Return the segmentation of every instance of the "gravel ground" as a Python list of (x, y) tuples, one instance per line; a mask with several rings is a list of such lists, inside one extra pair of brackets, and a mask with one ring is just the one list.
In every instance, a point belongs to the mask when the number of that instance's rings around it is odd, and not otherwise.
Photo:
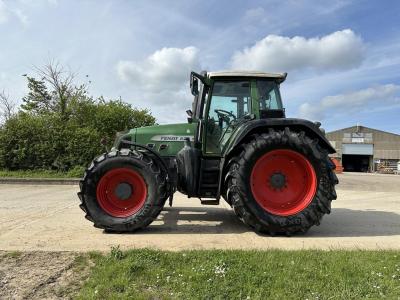
[(72, 252), (10, 252), (0, 251), (0, 299), (70, 299), (79, 289), (83, 281), (87, 277), (89, 270), (88, 264), (80, 267), (76, 260), (80, 256)]
[(315, 248), (323, 249), (340, 248), (384, 249), (400, 249), (400, 176), (392, 175), (375, 175), (346, 173), (339, 177), (341, 184), (337, 187), (338, 198), (333, 204), (332, 213), (323, 219), (321, 226), (313, 227), (307, 234), (290, 237), (273, 237), (258, 235), (238, 221), (229, 206), (223, 200), (219, 206), (201, 206), (196, 198), (188, 199), (180, 194), (176, 194), (173, 207), (166, 207), (157, 221), (145, 230), (132, 234), (108, 234), (92, 226), (78, 207), (77, 186), (66, 186), (0, 185), (0, 250), (41, 251), (84, 251), (93, 250), (108, 251), (111, 246), (120, 245), (122, 249), (148, 247), (170, 250), (216, 248), (258, 249), (277, 248), (292, 249)]
[(273, 237), (258, 235), (239, 222), (224, 201), (218, 206), (201, 206), (196, 199), (189, 199), (177, 193), (173, 208), (167, 207), (158, 220), (145, 230), (134, 234), (106, 234), (102, 230), (96, 229), (83, 217), (83, 213), (78, 207), (77, 186), (45, 186), (0, 184), (0, 299), (67, 299), (72, 297), (88, 274), (88, 267), (80, 268), (77, 262), (82, 252), (92, 250), (109, 251), (111, 246), (121, 245), (121, 249), (147, 247), (171, 250), (216, 248), (259, 249), (277, 248), (292, 249), (316, 248), (321, 249), (400, 249), (400, 176), (359, 174), (346, 173), (339, 176), (340, 182), (338, 189), (338, 200), (334, 201), (332, 214), (324, 217), (321, 226), (312, 228), (307, 234), (290, 237)]

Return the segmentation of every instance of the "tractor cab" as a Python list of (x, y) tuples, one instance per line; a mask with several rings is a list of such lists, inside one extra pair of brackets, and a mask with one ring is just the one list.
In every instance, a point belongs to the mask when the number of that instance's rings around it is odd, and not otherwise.
[(192, 71), (190, 83), (191, 91), (194, 96), (192, 110), (188, 111), (189, 116), (188, 122), (198, 122), (202, 129), (200, 132), (204, 132), (203, 136), (199, 136), (198, 142), (204, 145), (204, 154), (219, 155), (235, 130), (240, 124), (249, 120), (268, 118), (285, 118), (285, 113), (280, 96), (279, 85), (285, 80), (287, 73), (277, 74), (257, 72), (244, 72), (230, 71), (228, 72), (202, 72), (200, 75)]

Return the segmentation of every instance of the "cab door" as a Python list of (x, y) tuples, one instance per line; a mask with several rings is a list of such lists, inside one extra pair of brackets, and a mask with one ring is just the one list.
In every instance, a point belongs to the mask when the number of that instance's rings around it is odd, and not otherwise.
[(204, 120), (204, 131), (205, 131), (203, 143), (204, 147), (203, 150), (206, 155), (219, 156), (224, 145), (232, 133), (235, 126), (242, 118), (251, 113), (251, 79), (244, 79), (242, 80), (222, 80), (214, 81), (208, 98)]

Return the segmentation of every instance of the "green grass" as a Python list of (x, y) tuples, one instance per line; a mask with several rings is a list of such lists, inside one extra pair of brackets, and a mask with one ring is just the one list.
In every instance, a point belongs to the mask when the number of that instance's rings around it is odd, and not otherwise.
[(311, 299), (349, 299), (372, 298), (400, 299), (400, 251), (394, 251), (283, 251), (279, 250), (259, 251), (194, 251), (170, 252), (151, 250), (135, 250), (124, 252), (114, 247), (110, 254), (93, 256), (95, 264), (88, 279), (78, 295), (78, 299)]
[(25, 178), (57, 178), (55, 179), (64, 178), (78, 178), (82, 177), (84, 172), (84, 168), (80, 167), (76, 167), (67, 172), (62, 172), (50, 170), (22, 170), (14, 171), (4, 170), (0, 170), (0, 177)]
[(60, 286), (54, 290), (54, 295), (58, 298), (67, 299), (71, 299), (76, 296), (80, 289), (84, 281), (87, 277), (90, 272), (91, 266), (94, 259), (99, 257), (100, 254), (94, 253), (84, 253), (86, 254), (81, 254), (76, 257), (75, 258), (71, 267), (71, 271), (73, 275), (69, 277), (69, 281), (68, 284)]

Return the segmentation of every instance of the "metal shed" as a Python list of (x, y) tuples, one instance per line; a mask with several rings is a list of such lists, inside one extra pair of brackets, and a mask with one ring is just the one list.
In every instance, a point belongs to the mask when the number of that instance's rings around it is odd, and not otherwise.
[(386, 173), (392, 173), (396, 172), (400, 158), (400, 135), (359, 125), (354, 126), (330, 132), (326, 134), (328, 139), (337, 152), (333, 156), (341, 162), (345, 171), (368, 172), (380, 171)]

